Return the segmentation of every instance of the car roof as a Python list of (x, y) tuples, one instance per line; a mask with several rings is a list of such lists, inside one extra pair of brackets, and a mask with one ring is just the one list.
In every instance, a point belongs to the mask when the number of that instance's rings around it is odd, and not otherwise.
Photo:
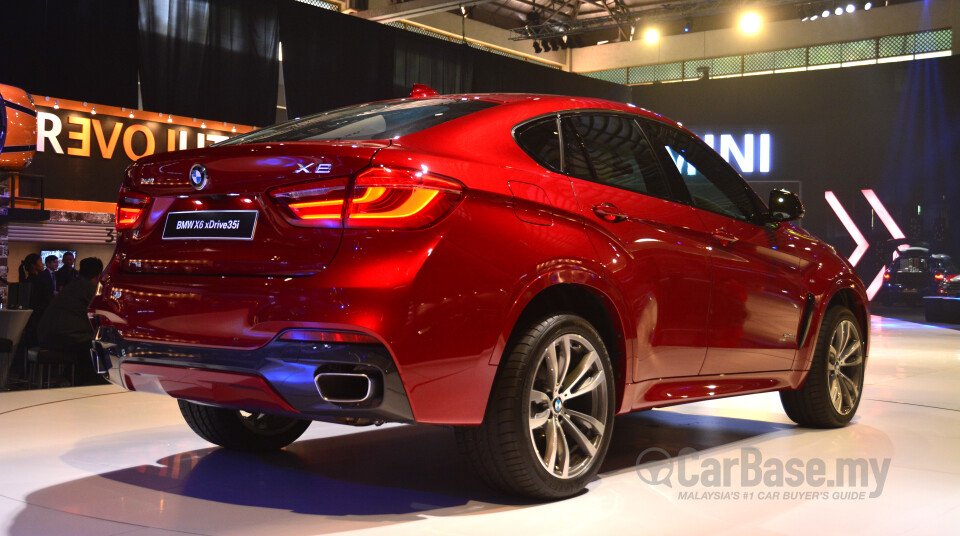
[(521, 106), (525, 103), (531, 104), (548, 105), (553, 104), (558, 111), (581, 109), (604, 110), (620, 111), (640, 115), (655, 120), (660, 121), (685, 130), (682, 124), (663, 115), (629, 103), (624, 103), (597, 98), (541, 94), (511, 93), (472, 93), (470, 94), (457, 94), (437, 95), (423, 98), (437, 98), (471, 100), (476, 100)]

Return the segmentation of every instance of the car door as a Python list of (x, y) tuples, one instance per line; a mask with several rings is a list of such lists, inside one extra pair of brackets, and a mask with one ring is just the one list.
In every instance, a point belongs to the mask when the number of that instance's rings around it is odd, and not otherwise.
[(791, 235), (783, 224), (763, 224), (764, 206), (743, 179), (714, 151), (690, 134), (657, 122), (643, 123), (667, 162), (665, 168), (683, 183), (689, 196), (688, 200), (701, 223), (704, 240), (712, 241), (711, 253), (713, 282), (707, 332), (708, 351), (700, 373), (704, 375), (790, 369), (797, 350), (800, 320), (806, 294), (803, 290), (797, 248), (803, 247), (798, 237)]
[(633, 382), (653, 378), (696, 375), (702, 366), (706, 351), (706, 327), (710, 290), (710, 265), (708, 247), (700, 233), (691, 228), (700, 226), (692, 208), (678, 202), (678, 193), (668, 184), (659, 161), (635, 119), (629, 116), (598, 112), (564, 114), (562, 120), (564, 173), (573, 177), (574, 188), (590, 239), (605, 267), (605, 277), (619, 289), (632, 317), (630, 324), (635, 332), (627, 336), (633, 347)]

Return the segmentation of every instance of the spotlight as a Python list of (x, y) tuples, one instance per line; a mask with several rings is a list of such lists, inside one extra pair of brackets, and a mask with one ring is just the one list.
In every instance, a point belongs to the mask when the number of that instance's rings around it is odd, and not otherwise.
[(643, 39), (645, 43), (650, 44), (654, 44), (658, 42), (660, 37), (660, 32), (654, 28), (650, 28), (645, 31), (643, 35)]
[(873, 7), (872, 2), (866, 2), (863, 7), (864, 10), (869, 10)]
[(844, 13), (844, 9), (842, 8), (843, 7), (837, 6), (834, 12), (836, 16), (837, 15), (841, 15)]
[(760, 16), (755, 12), (747, 12), (741, 16), (740, 23), (740, 28), (743, 33), (748, 34), (754, 34), (759, 31), (762, 23)]
[(831, 14), (830, 10), (829, 9), (825, 9), (821, 14), (821, 17), (824, 18), (828, 18)]
[(689, 33), (692, 29), (693, 24), (693, 20), (689, 18), (685, 20), (683, 30), (684, 33)]
[(170, 115), (168, 115), (168, 119), (167, 121), (168, 123), (172, 123), (173, 122), (173, 118), (172, 114)]
[(90, 113), (92, 114), (90, 115), (95, 115), (97, 114), (96, 107), (97, 106), (93, 106), (93, 107)]
[(543, 49), (547, 52), (553, 51), (550, 42), (547, 40), (542, 40), (541, 42)]
[(856, 10), (856, 6), (854, 4), (850, 3), (845, 7), (845, 11), (848, 13), (852, 13)]
[(53, 107), (54, 109), (58, 109), (60, 108), (59, 101), (57, 98)]
[(812, 15), (811, 15), (809, 19), (810, 21), (814, 21), (818, 19), (820, 15), (814, 14)]
[(533, 46), (535, 53), (539, 54), (542, 50), (539, 42), (535, 40), (533, 42)]

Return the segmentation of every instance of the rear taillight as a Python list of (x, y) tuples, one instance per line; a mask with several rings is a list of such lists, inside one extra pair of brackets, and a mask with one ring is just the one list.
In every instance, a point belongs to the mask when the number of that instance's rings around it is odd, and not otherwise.
[(380, 167), (367, 169), (357, 176), (347, 213), (346, 227), (358, 228), (418, 229), (431, 225), (451, 212), (460, 200), (463, 187), (455, 181), (415, 170)]
[(347, 178), (320, 181), (313, 181), (275, 189), (270, 191), (270, 196), (282, 209), (290, 222), (302, 226), (327, 227), (339, 227), (341, 223), (346, 195)]
[(117, 230), (132, 228), (136, 226), (149, 205), (150, 197), (145, 194), (124, 189), (121, 189), (118, 200), (116, 210), (116, 226)]
[(883, 277), (884, 280), (889, 280), (890, 278), (891, 277), (889, 272), (887, 271), (888, 272), (884, 272)]
[(938, 273), (934, 276), (937, 281), (942, 281), (944, 278), (944, 274), (940, 273)]
[(280, 206), (291, 223), (302, 226), (334, 227), (392, 229), (420, 229), (435, 223), (450, 213), (461, 199), (463, 188), (461, 184), (453, 180), (415, 170), (395, 168), (378, 167), (364, 170), (355, 179), (351, 194), (347, 200), (347, 179), (335, 179), (303, 183), (271, 190), (270, 195)]

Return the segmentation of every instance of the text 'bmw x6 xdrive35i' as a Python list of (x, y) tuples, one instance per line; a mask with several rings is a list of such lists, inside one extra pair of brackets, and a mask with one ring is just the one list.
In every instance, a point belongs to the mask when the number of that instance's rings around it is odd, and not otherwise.
[(422, 90), (420, 97), (341, 108), (242, 135), (213, 147), (155, 155), (138, 161), (126, 173), (117, 208), (118, 247), (89, 311), (96, 330), (93, 354), (100, 371), (127, 389), (175, 396), (188, 423), (202, 438), (231, 449), (279, 449), (299, 438), (312, 419), (357, 424), (389, 421), (453, 425), (467, 455), (488, 483), (510, 492), (541, 498), (570, 497), (595, 476), (611, 441), (615, 414), (738, 394), (779, 391), (789, 418), (808, 427), (837, 427), (849, 422), (857, 409), (864, 377), (869, 320), (863, 284), (836, 251), (791, 223), (804, 212), (796, 195), (777, 189), (766, 206), (735, 171), (702, 141), (673, 121), (633, 106), (589, 98), (501, 94), (441, 96)]

